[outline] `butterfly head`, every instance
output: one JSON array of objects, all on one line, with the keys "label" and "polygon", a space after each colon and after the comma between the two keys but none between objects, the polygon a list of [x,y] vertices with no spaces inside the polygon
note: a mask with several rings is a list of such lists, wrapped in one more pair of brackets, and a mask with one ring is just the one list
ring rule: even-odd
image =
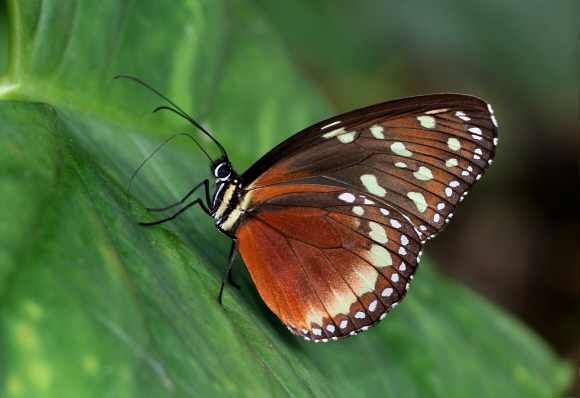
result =
[{"label": "butterfly head", "polygon": [[227,158],[228,157],[222,157],[216,161],[212,162],[212,173],[218,182],[223,182],[229,180],[232,175],[233,170],[231,164]]}]

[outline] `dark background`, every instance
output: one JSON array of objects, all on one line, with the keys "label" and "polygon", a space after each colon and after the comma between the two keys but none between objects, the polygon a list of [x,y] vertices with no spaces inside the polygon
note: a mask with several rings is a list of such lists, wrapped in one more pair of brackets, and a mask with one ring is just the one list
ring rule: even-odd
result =
[{"label": "dark background", "polygon": [[294,59],[319,87],[338,113],[394,98],[436,92],[458,92],[479,96],[492,104],[499,123],[499,143],[495,162],[443,233],[427,245],[427,251],[446,272],[473,287],[522,319],[553,345],[562,356],[579,357],[578,295],[579,287],[578,226],[578,19],[580,8],[577,2],[372,2],[307,4],[258,1],[258,6],[276,28]]}]

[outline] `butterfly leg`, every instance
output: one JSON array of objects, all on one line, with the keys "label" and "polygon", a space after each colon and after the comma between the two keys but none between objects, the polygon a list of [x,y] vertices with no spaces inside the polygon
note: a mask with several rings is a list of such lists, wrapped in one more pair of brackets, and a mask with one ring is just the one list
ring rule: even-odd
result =
[{"label": "butterfly leg", "polygon": [[209,181],[206,179],[193,188],[184,198],[177,202],[173,204],[166,207],[160,208],[146,208],[146,210],[153,212],[159,212],[167,210],[179,205],[183,204],[191,195],[203,185],[205,187],[206,199],[208,206],[211,201],[209,193]]},{"label": "butterfly leg", "polygon": [[[222,280],[220,291],[218,298],[218,301],[221,305],[222,301],[222,296],[225,284],[229,277],[231,279],[231,274],[230,274],[233,262],[235,257],[237,253],[239,243],[239,239],[227,233],[225,234],[232,239],[232,245],[229,258],[228,266]],[[229,281],[236,287],[232,280]]]},{"label": "butterfly leg", "polygon": [[[204,212],[211,216],[211,212],[208,208],[203,202],[201,198],[197,198],[197,199],[185,206],[172,216],[158,221],[146,223],[144,222],[139,222],[139,225],[148,226],[157,225],[174,219],[191,207],[197,204],[201,207]],[[206,180],[201,183],[184,198],[180,203],[181,203],[198,188],[203,184],[205,184],[206,192],[206,198],[209,204],[208,181]],[[168,207],[169,208],[173,207],[173,205]]]}]

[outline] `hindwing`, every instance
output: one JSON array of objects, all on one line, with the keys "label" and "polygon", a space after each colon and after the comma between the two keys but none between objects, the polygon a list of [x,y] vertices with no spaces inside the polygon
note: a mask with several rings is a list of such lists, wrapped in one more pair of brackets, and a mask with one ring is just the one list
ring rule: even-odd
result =
[{"label": "hindwing", "polygon": [[263,300],[291,331],[303,337],[317,341],[341,338],[365,329],[375,324],[403,298],[409,286],[409,281],[416,269],[421,253],[420,239],[411,224],[396,210],[386,202],[372,200],[356,191],[316,186],[290,188],[290,193],[278,192],[265,200],[247,215],[237,234],[239,241],[239,250]]}]

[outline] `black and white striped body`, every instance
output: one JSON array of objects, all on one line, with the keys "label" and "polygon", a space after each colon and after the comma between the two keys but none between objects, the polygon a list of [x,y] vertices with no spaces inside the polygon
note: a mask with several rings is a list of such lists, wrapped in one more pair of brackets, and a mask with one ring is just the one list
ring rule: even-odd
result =
[{"label": "black and white striped body", "polygon": [[211,206],[212,210],[212,216],[216,221],[216,225],[223,231],[234,235],[246,209],[242,207],[243,202],[242,195],[242,185],[240,176],[232,170],[231,165],[227,160],[221,160],[214,169],[214,175],[216,178],[216,185],[214,190],[213,199]]}]

